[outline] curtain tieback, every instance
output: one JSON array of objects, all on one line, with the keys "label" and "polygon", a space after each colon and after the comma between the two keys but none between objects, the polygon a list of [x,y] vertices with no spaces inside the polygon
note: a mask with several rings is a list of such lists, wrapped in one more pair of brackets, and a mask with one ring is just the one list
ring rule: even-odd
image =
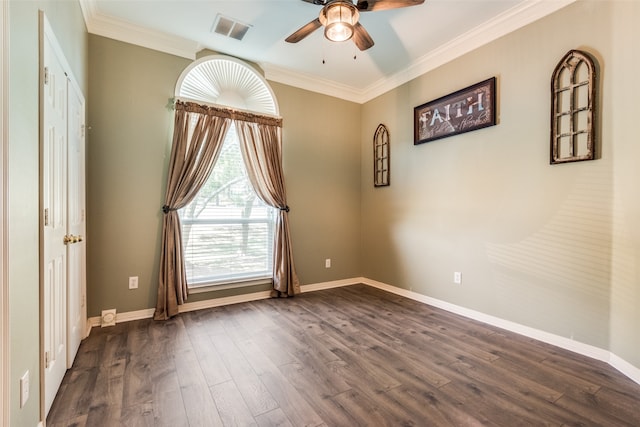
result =
[{"label": "curtain tieback", "polygon": [[171,211],[175,211],[179,210],[175,208],[171,208],[167,205],[163,205],[162,208],[163,213],[166,214],[170,212]]},{"label": "curtain tieback", "polygon": [[284,207],[280,207],[279,210],[282,211],[289,212],[290,210],[289,206],[287,205]]}]

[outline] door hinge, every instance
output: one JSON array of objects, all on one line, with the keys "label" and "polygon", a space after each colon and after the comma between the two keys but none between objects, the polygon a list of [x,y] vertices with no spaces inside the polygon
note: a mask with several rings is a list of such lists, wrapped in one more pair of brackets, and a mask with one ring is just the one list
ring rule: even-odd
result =
[{"label": "door hinge", "polygon": [[85,124],[81,125],[81,137],[84,138],[85,136],[85,125],[83,125]]},{"label": "door hinge", "polygon": [[49,82],[49,71],[48,67],[44,67],[44,83],[46,86]]},{"label": "door hinge", "polygon": [[49,210],[50,209],[46,208],[44,210],[44,226],[48,226],[49,224]]},{"label": "door hinge", "polygon": [[47,368],[48,369],[50,365],[50,354],[47,350],[45,353],[45,368]]}]

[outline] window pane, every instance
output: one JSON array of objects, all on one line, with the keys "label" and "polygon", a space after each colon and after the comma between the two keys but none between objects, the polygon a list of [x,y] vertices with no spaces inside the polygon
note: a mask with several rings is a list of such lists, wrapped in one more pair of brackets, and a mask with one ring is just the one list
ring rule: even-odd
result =
[{"label": "window pane", "polygon": [[246,279],[271,277],[272,263],[273,235],[275,217],[273,209],[263,204],[255,194],[248,179],[242,158],[235,128],[231,126],[216,164],[207,182],[192,202],[180,211],[188,282],[190,286],[207,283],[224,283]]}]

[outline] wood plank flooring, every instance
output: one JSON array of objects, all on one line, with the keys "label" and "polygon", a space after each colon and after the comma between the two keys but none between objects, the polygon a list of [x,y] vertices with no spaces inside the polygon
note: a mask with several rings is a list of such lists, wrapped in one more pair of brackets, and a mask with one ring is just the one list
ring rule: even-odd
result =
[{"label": "wood plank flooring", "polygon": [[182,314],[168,322],[134,321],[106,328],[95,328],[82,345],[72,369],[68,371],[48,417],[48,426],[422,426],[640,426],[640,387],[607,364],[361,284],[299,295],[294,298],[265,300]]}]

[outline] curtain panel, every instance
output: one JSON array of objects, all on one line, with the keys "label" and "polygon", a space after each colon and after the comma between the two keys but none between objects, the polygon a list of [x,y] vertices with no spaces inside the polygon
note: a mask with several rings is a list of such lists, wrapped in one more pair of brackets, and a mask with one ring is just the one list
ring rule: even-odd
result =
[{"label": "curtain panel", "polygon": [[273,296],[292,296],[300,292],[299,280],[295,271],[289,227],[288,211],[282,166],[281,135],[282,119],[258,114],[187,102],[176,101],[174,133],[165,198],[160,266],[157,303],[154,319],[165,320],[179,313],[178,306],[186,301],[188,294],[180,221],[177,211],[191,202],[208,178],[219,155],[226,133],[234,120],[239,137],[241,150],[250,181],[258,197],[268,205],[278,209],[274,242]]},{"label": "curtain panel", "polygon": [[300,284],[294,267],[293,256],[288,217],[289,209],[287,202],[282,164],[282,157],[281,124],[264,122],[260,123],[245,121],[236,119],[235,124],[240,142],[241,150],[250,181],[258,197],[268,205],[278,209],[274,241],[273,286],[272,296],[291,296],[300,293]]},{"label": "curtain panel", "polygon": [[177,210],[187,205],[195,196],[207,180],[219,155],[226,134],[231,123],[230,118],[221,117],[196,104],[176,102],[175,108],[174,132],[163,212],[163,224],[157,304],[153,319],[166,320],[178,313],[178,306],[186,301],[188,293],[183,251],[180,219]]}]

